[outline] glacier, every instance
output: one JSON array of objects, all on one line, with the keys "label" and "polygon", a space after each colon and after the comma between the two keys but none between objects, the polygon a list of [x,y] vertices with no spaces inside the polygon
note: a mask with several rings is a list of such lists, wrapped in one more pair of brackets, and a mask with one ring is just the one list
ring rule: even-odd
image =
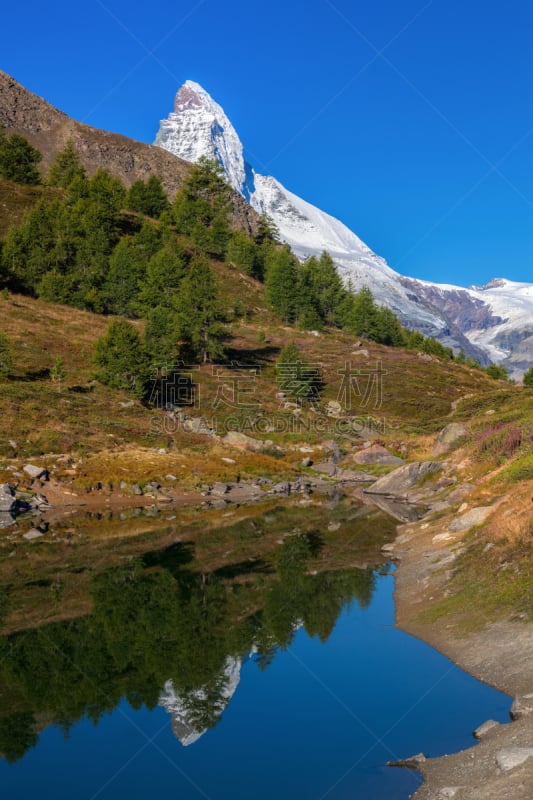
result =
[{"label": "glacier", "polygon": [[246,161],[242,142],[223,109],[197,82],[187,80],[176,93],[173,111],[161,122],[154,143],[187,161],[196,162],[203,156],[217,160],[223,167],[229,184],[259,213],[268,215],[277,227],[280,239],[288,244],[300,260],[328,251],[344,280],[356,290],[367,285],[378,302],[391,308],[404,325],[435,337],[455,350],[463,349],[467,355],[477,357],[483,363],[502,363],[518,378],[533,361],[533,284],[494,279],[485,286],[467,288],[412,279],[396,272],[343,223],[285,188],[276,178],[260,174]]}]

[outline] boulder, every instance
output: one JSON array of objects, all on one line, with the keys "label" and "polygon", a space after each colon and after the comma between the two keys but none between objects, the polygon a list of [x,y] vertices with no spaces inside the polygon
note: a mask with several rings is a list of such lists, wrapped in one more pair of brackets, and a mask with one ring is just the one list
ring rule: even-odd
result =
[{"label": "boulder", "polygon": [[450,423],[441,431],[437,437],[433,452],[435,455],[439,455],[447,451],[468,434],[467,428],[463,425],[459,423]]},{"label": "boulder", "polygon": [[307,457],[303,459],[301,463],[303,467],[310,467],[313,465],[313,461],[311,458]]},{"label": "boulder", "polygon": [[393,455],[385,448],[378,444],[375,444],[367,448],[356,453],[353,458],[355,463],[364,465],[375,464],[396,465],[400,465],[404,463],[403,459]]},{"label": "boulder", "polygon": [[42,494],[37,493],[34,498],[34,504],[38,509],[49,508],[50,505],[46,496]]},{"label": "boulder", "polygon": [[511,707],[510,712],[511,719],[516,720],[524,717],[533,715],[533,694],[526,694],[528,695],[519,696],[515,698]]},{"label": "boulder", "polygon": [[492,730],[499,727],[501,724],[493,720],[488,720],[473,731],[473,736],[478,739],[482,739]]},{"label": "boulder", "polygon": [[327,416],[337,417],[342,415],[343,411],[341,404],[337,401],[329,401],[325,407],[325,412]]},{"label": "boulder", "polygon": [[384,495],[392,497],[406,497],[408,491],[416,487],[417,483],[427,475],[436,472],[442,468],[442,462],[436,461],[430,461],[426,462],[416,462],[402,466],[385,476],[377,480],[372,486],[365,489],[365,493],[372,494]]},{"label": "boulder", "polygon": [[44,535],[43,531],[33,528],[23,534],[23,538],[29,541],[34,540],[40,538]]},{"label": "boulder", "polygon": [[454,532],[463,532],[468,530],[475,526],[483,523],[492,512],[494,510],[492,506],[484,506],[474,508],[452,521],[448,527],[448,530]]},{"label": "boulder", "polygon": [[291,491],[291,484],[288,482],[280,482],[273,486],[271,491],[275,494],[282,494],[289,495]]},{"label": "boulder", "polygon": [[533,757],[533,748],[515,747],[509,747],[496,751],[496,762],[499,768],[505,772],[509,771],[525,763],[529,758]]},{"label": "boulder", "polygon": [[269,440],[264,441],[255,439],[245,434],[235,431],[230,431],[223,437],[222,441],[226,444],[236,448],[242,448],[252,450],[261,450],[262,448],[272,446],[273,442]]},{"label": "boulder", "polygon": [[317,471],[325,474],[330,477],[334,477],[337,473],[337,468],[333,462],[321,462],[314,465],[313,469]]},{"label": "boulder", "polygon": [[15,492],[14,491],[9,484],[0,484],[0,513],[9,513],[15,510],[16,506]]},{"label": "boulder", "polygon": [[15,524],[16,520],[12,513],[6,512],[0,512],[0,530],[7,528]]},{"label": "boulder", "polygon": [[313,481],[306,478],[298,477],[292,485],[292,491],[296,493],[300,493],[307,494],[311,493],[313,486]]},{"label": "boulder", "polygon": [[184,430],[188,432],[200,435],[214,435],[214,429],[207,423],[206,418],[200,417],[198,418],[189,418],[183,422],[183,426]]},{"label": "boulder", "polygon": [[426,761],[426,757],[423,753],[419,753],[408,758],[399,760],[391,762],[387,762],[387,766],[399,767],[413,769],[417,770]]},{"label": "boulder", "polygon": [[222,496],[226,494],[230,491],[230,487],[228,484],[220,482],[216,482],[212,488],[210,494],[217,496]]},{"label": "boulder", "polygon": [[28,464],[23,467],[24,472],[33,480],[41,479],[44,480],[48,480],[48,473],[47,469],[32,464]]},{"label": "boulder", "polygon": [[211,508],[215,509],[216,510],[221,510],[226,508],[228,504],[226,500],[222,498],[214,498],[209,504]]}]

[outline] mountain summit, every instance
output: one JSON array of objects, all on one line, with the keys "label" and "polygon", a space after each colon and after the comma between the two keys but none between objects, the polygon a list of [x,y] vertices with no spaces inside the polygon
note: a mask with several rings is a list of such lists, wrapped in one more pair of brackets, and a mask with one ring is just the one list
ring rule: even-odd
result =
[{"label": "mountain summit", "polygon": [[249,196],[245,190],[246,175],[242,144],[234,128],[222,109],[199,84],[188,80],[179,90],[175,99],[174,110],[167,119],[162,121],[154,143],[187,161],[196,162],[202,156],[216,159],[223,165],[229,182],[235,190],[249,201]]},{"label": "mountain summit", "polygon": [[365,285],[371,289],[377,301],[391,308],[405,325],[437,338],[445,344],[479,358],[482,363],[502,362],[518,375],[533,361],[533,285],[495,279],[483,287],[466,288],[438,284],[406,278],[393,270],[382,257],[377,255],[343,223],[292,193],[273,177],[259,174],[246,162],[240,138],[224,111],[198,83],[187,81],[177,92],[173,111],[161,124],[154,143],[187,161],[196,162],[202,156],[217,160],[224,168],[229,183],[259,214],[267,214],[277,226],[281,239],[289,244],[300,260],[327,250],[336,264],[340,274],[357,289]]}]

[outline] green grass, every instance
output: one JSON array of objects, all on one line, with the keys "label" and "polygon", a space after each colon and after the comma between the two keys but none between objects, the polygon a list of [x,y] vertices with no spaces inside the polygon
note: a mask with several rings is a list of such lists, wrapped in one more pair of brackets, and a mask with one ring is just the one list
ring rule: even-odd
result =
[{"label": "green grass", "polygon": [[484,543],[475,544],[472,540],[475,533],[466,538],[471,542],[466,551],[457,560],[454,574],[447,587],[447,596],[433,603],[418,616],[421,623],[428,624],[444,622],[453,627],[457,634],[464,635],[481,629],[491,622],[513,615],[533,620],[533,545],[531,540],[512,545],[501,544],[486,552]]}]

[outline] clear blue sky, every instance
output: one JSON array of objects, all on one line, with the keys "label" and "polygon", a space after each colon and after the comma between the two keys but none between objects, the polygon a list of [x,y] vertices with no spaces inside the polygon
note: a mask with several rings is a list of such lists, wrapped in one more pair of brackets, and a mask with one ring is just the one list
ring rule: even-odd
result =
[{"label": "clear blue sky", "polygon": [[468,0],[272,0],[268,3],[238,0],[154,0],[143,4],[126,0],[87,0],[78,4],[57,0],[46,2],[8,3],[2,10],[0,68],[78,120],[152,142],[160,119],[170,112],[176,90],[188,78],[198,81],[224,107],[242,139],[255,170],[274,175],[291,190],[344,221],[395,269],[418,278],[462,284],[484,283],[494,276],[533,281],[533,4],[528,0],[493,3]]}]

